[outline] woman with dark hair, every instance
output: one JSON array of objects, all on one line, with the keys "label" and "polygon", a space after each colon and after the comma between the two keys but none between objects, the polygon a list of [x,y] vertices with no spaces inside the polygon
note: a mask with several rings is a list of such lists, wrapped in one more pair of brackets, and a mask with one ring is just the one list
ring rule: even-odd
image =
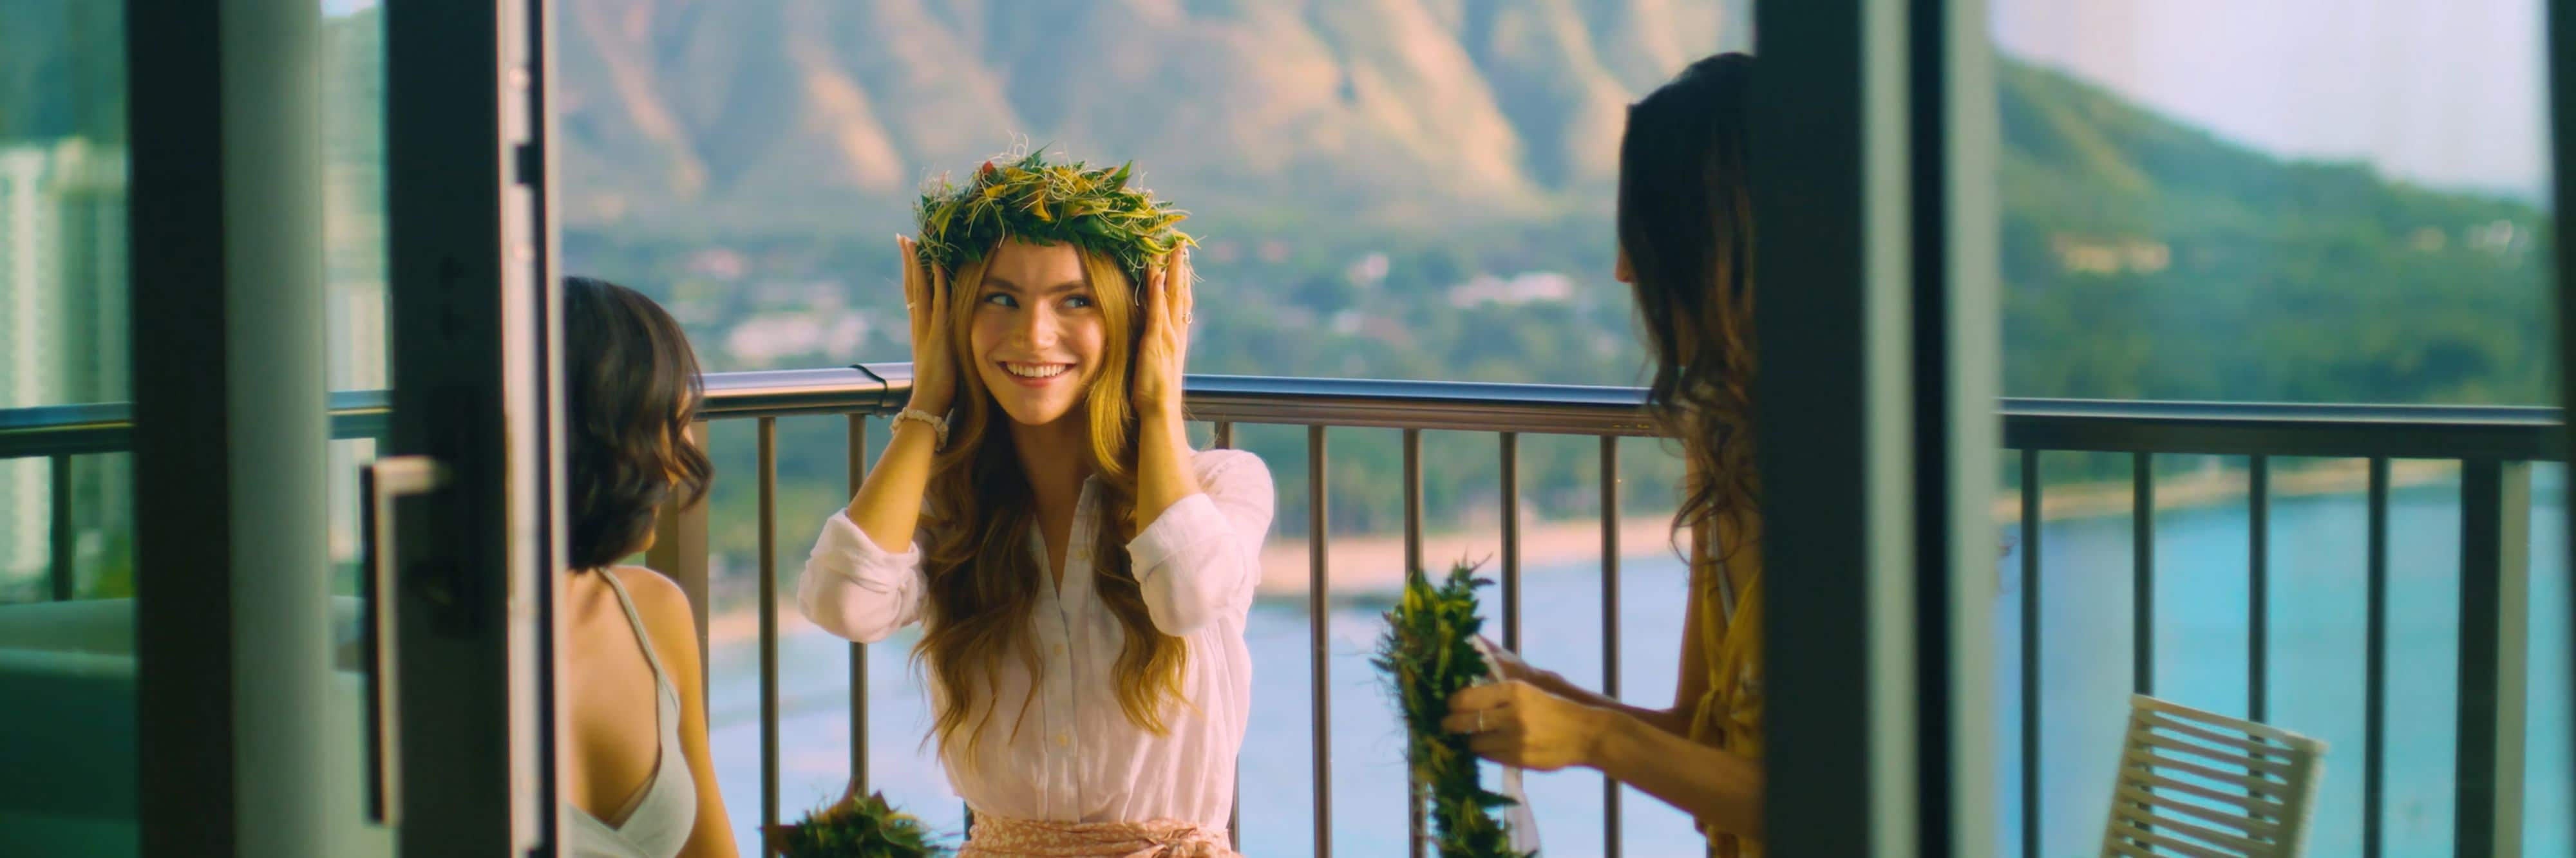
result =
[{"label": "woman with dark hair", "polygon": [[1714,556],[1694,556],[1676,699],[1670,708],[1649,708],[1614,701],[1505,654],[1495,661],[1502,681],[1455,695],[1447,728],[1473,734],[1471,748],[1495,761],[1544,770],[1588,766],[1692,813],[1709,838],[1711,855],[1758,856],[1762,807],[1759,489],[1753,462],[1752,221],[1746,171],[1745,83],[1754,63],[1748,55],[1730,53],[1704,58],[1630,108],[1621,148],[1615,278],[1632,286],[1656,363],[1647,399],[1669,433],[1680,438],[1689,468],[1674,528],[1705,537]]},{"label": "woman with dark hair", "polygon": [[701,665],[691,605],[675,583],[648,568],[616,564],[652,545],[655,514],[666,504],[691,505],[703,499],[713,470],[686,434],[702,394],[698,365],[679,325],[651,300],[625,287],[587,278],[568,278],[563,287],[569,570],[555,579],[564,670],[559,678],[569,754],[561,785],[573,824],[569,854],[586,858],[728,858],[737,854],[709,758]]}]

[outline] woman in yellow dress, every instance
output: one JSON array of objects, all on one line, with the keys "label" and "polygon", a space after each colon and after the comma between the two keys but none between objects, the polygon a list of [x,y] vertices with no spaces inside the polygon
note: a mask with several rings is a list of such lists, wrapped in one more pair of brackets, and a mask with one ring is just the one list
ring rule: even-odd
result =
[{"label": "woman in yellow dress", "polygon": [[1632,285],[1656,364],[1648,399],[1669,432],[1680,438],[1690,466],[1675,531],[1689,528],[1711,551],[1694,555],[1676,698],[1670,708],[1649,708],[1612,700],[1506,655],[1495,664],[1501,683],[1470,688],[1453,697],[1445,727],[1470,734],[1474,751],[1501,763],[1542,770],[1592,767],[1694,815],[1717,856],[1759,856],[1764,775],[1761,760],[1761,559],[1752,430],[1752,225],[1746,171],[1745,83],[1754,61],[1732,52],[1703,59],[1630,108],[1622,145],[1617,214],[1617,279]]}]

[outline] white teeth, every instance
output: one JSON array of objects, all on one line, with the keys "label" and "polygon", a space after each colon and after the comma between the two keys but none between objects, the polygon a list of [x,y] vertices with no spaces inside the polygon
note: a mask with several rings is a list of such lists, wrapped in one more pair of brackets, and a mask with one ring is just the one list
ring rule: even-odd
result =
[{"label": "white teeth", "polygon": [[1061,374],[1068,370],[1071,366],[1063,364],[1052,364],[1041,367],[1033,367],[1025,365],[1006,362],[1002,364],[1006,370],[1017,376],[1032,378],[1050,378]]}]

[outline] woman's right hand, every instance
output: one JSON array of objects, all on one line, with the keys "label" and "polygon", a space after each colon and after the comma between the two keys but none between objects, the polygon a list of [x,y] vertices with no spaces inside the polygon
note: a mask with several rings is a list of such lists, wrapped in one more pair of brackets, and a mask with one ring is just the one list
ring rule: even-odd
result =
[{"label": "woman's right hand", "polygon": [[946,272],[931,270],[921,262],[915,240],[898,235],[897,240],[903,268],[902,282],[905,302],[910,319],[913,362],[912,394],[908,407],[943,417],[948,415],[956,389],[957,362],[950,341],[948,280]]}]

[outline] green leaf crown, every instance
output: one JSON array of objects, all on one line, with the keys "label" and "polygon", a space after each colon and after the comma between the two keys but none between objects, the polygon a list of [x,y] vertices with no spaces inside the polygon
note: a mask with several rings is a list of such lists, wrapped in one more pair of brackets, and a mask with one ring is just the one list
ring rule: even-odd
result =
[{"label": "green leaf crown", "polygon": [[923,263],[952,274],[965,264],[981,259],[1008,237],[1048,246],[1066,242],[1114,259],[1136,288],[1141,289],[1149,266],[1181,246],[1197,243],[1175,227],[1188,213],[1155,199],[1150,191],[1130,186],[1132,161],[1113,169],[1090,169],[1081,161],[1049,163],[1042,149],[999,162],[987,160],[962,187],[943,177],[926,185],[915,208],[919,231],[918,252]]}]

